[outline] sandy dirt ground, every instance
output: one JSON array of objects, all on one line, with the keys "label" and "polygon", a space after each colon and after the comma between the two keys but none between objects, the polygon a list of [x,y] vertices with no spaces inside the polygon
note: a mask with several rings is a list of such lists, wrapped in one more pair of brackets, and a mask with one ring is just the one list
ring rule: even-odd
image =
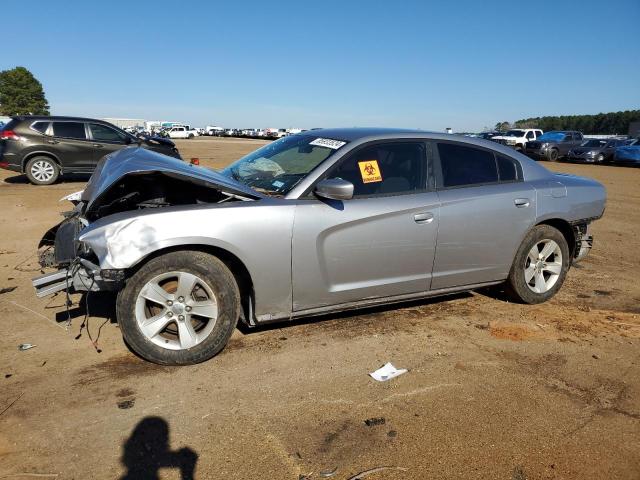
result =
[{"label": "sandy dirt ground", "polygon": [[[58,201],[65,194],[82,189],[86,178],[77,178],[45,188],[29,185],[23,176],[0,170],[0,478],[113,479],[279,479],[322,478],[323,473],[343,480],[378,466],[395,467],[370,474],[369,479],[639,479],[640,471],[640,169],[545,163],[553,170],[595,177],[608,188],[609,201],[604,218],[594,224],[595,245],[590,257],[571,271],[561,292],[546,305],[525,306],[508,303],[497,294],[479,292],[258,329],[236,331],[226,349],[213,360],[193,367],[163,368],[140,360],[125,347],[114,319],[114,298],[97,293],[89,298],[89,319],[82,325],[86,310],[74,295],[69,329],[62,296],[37,300],[29,282],[39,272],[33,256],[40,237],[69,205]],[[199,157],[203,165],[219,167],[265,143],[251,140],[199,138],[178,143],[184,158]],[[389,361],[410,371],[387,383],[376,383],[367,374]],[[34,349],[18,351],[21,343],[36,344]]]}]

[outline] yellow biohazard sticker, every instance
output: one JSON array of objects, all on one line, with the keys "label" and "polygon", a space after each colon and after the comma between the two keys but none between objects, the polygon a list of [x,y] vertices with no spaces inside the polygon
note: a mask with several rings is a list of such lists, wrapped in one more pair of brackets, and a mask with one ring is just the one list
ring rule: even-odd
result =
[{"label": "yellow biohazard sticker", "polygon": [[358,163],[360,170],[363,183],[382,182],[382,175],[380,170],[378,164],[377,160],[368,160],[366,161],[362,161]]}]

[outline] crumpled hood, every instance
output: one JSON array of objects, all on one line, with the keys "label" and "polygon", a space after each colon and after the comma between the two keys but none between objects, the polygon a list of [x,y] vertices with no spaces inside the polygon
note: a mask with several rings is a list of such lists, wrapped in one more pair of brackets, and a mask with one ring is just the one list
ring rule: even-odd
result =
[{"label": "crumpled hood", "polygon": [[198,166],[146,149],[138,147],[129,147],[117,151],[104,157],[98,164],[81,196],[81,200],[86,203],[86,210],[90,210],[93,203],[104,193],[121,179],[126,176],[157,172],[187,180],[219,190],[226,193],[252,199],[263,198],[262,194],[248,187],[212,170]]}]

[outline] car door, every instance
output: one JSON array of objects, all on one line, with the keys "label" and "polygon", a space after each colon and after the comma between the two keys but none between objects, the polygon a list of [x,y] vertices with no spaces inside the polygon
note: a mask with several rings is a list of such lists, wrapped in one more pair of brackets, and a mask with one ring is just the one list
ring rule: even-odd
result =
[{"label": "car door", "polygon": [[292,242],[292,274],[293,308],[294,312],[385,297],[415,294],[429,290],[438,224],[439,209],[437,193],[427,188],[427,144],[421,141],[387,141],[367,145],[349,154],[328,171],[322,178],[341,178],[354,184],[354,195],[352,199],[341,201],[320,199],[311,195],[300,200],[296,206]]},{"label": "car door", "polygon": [[93,148],[90,141],[88,140],[84,122],[74,121],[63,121],[57,120],[52,122],[51,130],[53,137],[47,141],[52,147],[60,160],[62,166],[62,170],[68,172],[89,172],[93,171]]},{"label": "car door", "polygon": [[431,284],[432,290],[485,283],[506,278],[518,247],[535,220],[535,190],[524,181],[521,166],[514,158],[480,147],[453,141],[439,141],[435,150],[436,187],[440,203],[438,239]]},{"label": "car door", "polygon": [[[124,148],[128,143],[131,144],[131,137],[128,137],[124,132],[120,132],[106,125],[95,123],[88,123],[88,130],[93,148],[93,161],[94,165],[104,156],[115,151]],[[129,140],[127,144],[127,139]]]},{"label": "car door", "polygon": [[565,134],[564,139],[558,144],[559,148],[559,155],[564,156],[574,147],[575,143],[574,135],[570,132]]}]

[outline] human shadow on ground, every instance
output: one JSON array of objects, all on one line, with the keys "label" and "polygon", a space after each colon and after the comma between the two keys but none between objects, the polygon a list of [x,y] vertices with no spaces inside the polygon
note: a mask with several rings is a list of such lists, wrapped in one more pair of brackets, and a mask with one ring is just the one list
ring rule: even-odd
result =
[{"label": "human shadow on ground", "polygon": [[150,416],[142,419],[135,427],[130,436],[124,443],[121,461],[127,470],[120,480],[158,480],[160,468],[170,468],[179,469],[181,480],[193,480],[195,476],[196,465],[199,455],[193,450],[187,447],[172,451],[169,444],[169,425],[162,417]]}]

